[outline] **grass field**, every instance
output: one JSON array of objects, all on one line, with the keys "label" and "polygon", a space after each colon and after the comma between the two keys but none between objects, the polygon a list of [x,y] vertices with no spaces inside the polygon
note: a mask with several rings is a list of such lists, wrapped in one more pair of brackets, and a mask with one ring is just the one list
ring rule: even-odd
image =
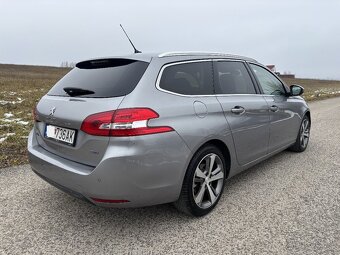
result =
[{"label": "grass field", "polygon": [[284,80],[287,85],[296,84],[301,85],[305,90],[303,96],[307,101],[319,100],[336,96],[340,96],[340,81],[328,80],[306,79],[294,79],[288,78],[290,79],[284,79]]},{"label": "grass field", "polygon": [[38,101],[49,89],[53,84],[69,71],[69,69],[52,67],[22,66],[16,65],[0,65],[0,152],[0,168],[13,165],[27,163],[26,150],[28,134],[32,127],[32,110]]},{"label": "grass field", "polygon": [[[61,77],[67,73],[70,69],[65,68],[32,66],[10,65],[0,65],[0,157],[0,168],[20,164],[27,163],[26,150],[27,138],[28,134],[32,127],[32,110],[39,100]],[[287,84],[301,84],[305,89],[304,97],[308,100],[316,100],[336,96],[340,96],[340,81],[315,80],[309,79],[286,79]]]}]

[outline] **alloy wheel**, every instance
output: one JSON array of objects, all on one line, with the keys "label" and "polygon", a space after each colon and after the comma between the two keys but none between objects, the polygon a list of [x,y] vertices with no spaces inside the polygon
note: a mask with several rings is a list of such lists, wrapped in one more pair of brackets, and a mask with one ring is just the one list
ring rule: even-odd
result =
[{"label": "alloy wheel", "polygon": [[218,155],[214,153],[210,153],[203,158],[199,163],[196,168],[193,180],[193,185],[192,187],[193,191],[193,195],[196,205],[203,209],[206,209],[212,206],[218,199],[221,193],[223,187],[224,177],[224,167],[221,159]]},{"label": "alloy wheel", "polygon": [[305,148],[307,146],[309,139],[310,134],[309,121],[307,118],[305,118],[302,123],[300,133],[300,143],[303,148]]}]

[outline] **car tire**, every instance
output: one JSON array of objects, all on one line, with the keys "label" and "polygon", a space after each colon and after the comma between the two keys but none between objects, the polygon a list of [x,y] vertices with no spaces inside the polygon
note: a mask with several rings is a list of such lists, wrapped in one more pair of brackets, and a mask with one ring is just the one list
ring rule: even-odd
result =
[{"label": "car tire", "polygon": [[178,210],[192,216],[200,217],[205,215],[212,211],[217,204],[223,192],[226,175],[226,164],[222,152],[216,147],[212,145],[208,145],[196,151],[198,152],[193,157],[188,167],[183,183],[179,199],[174,204]]},{"label": "car tire", "polygon": [[310,134],[310,129],[311,125],[310,118],[306,115],[305,115],[302,120],[297,138],[295,142],[289,149],[290,150],[296,152],[301,152],[305,151],[308,145]]}]

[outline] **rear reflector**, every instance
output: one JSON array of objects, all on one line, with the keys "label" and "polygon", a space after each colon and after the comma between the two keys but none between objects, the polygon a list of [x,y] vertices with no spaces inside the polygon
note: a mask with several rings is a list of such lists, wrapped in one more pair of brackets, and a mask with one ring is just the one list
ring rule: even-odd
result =
[{"label": "rear reflector", "polygon": [[125,200],[115,200],[105,199],[95,198],[91,198],[92,200],[98,203],[126,203],[131,201]]},{"label": "rear reflector", "polygon": [[89,134],[99,136],[116,136],[120,137],[129,136],[135,136],[169,132],[174,130],[170,127],[166,126],[148,126],[148,120],[158,118],[159,116],[156,112],[151,109],[147,108],[128,108],[126,109],[121,109],[114,111],[103,112],[91,115],[86,118],[83,122],[81,128],[82,131]]}]

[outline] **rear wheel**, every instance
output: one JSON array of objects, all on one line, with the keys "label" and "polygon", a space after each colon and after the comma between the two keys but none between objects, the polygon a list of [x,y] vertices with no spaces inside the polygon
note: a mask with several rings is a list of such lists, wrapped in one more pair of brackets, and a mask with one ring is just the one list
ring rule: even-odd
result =
[{"label": "rear wheel", "polygon": [[200,149],[195,155],[191,161],[187,170],[179,199],[174,204],[177,209],[190,215],[197,216],[203,216],[210,212],[217,204],[223,192],[226,175],[225,165],[225,160],[220,150],[214,146],[209,145]]},{"label": "rear wheel", "polygon": [[311,123],[309,117],[306,115],[305,115],[301,123],[301,124],[298,136],[295,143],[289,148],[291,151],[298,152],[303,152],[307,147],[309,141],[310,133],[310,129]]}]

